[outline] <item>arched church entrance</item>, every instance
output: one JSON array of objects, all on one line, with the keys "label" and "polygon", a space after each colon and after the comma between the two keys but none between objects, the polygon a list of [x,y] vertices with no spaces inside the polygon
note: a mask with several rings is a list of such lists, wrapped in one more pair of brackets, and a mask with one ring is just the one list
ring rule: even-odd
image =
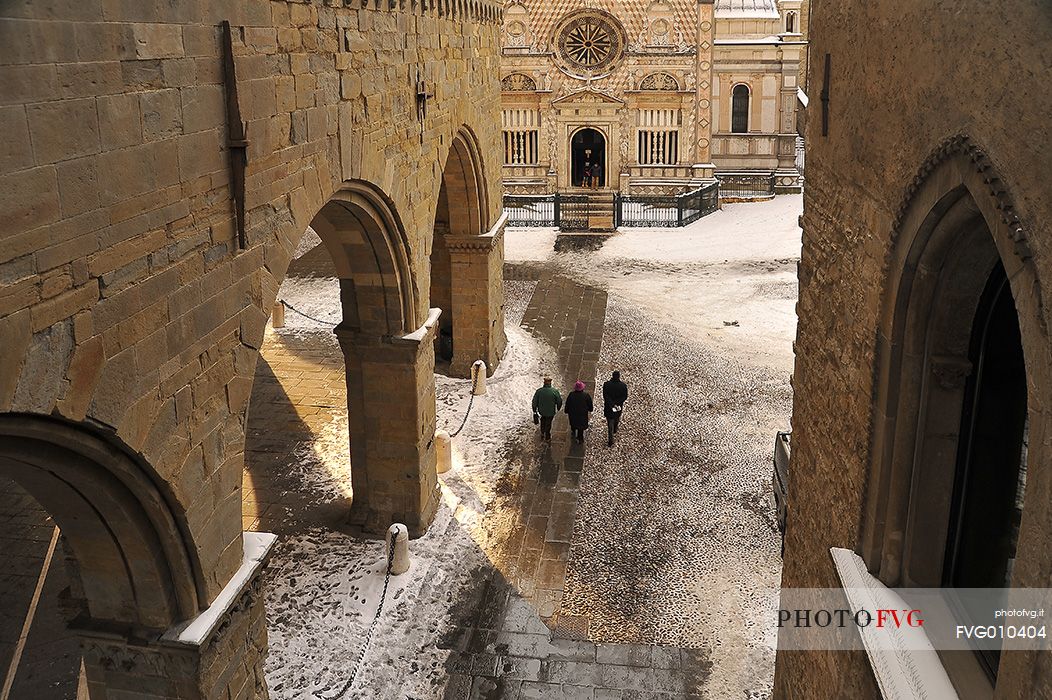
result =
[{"label": "arched church entrance", "polygon": [[[598,174],[598,187],[605,187],[607,179],[606,140],[602,132],[593,128],[587,127],[581,129],[574,133],[571,139],[571,176],[573,187],[592,187],[592,180],[586,181],[586,173],[593,178]],[[594,166],[599,165],[598,173]]]}]

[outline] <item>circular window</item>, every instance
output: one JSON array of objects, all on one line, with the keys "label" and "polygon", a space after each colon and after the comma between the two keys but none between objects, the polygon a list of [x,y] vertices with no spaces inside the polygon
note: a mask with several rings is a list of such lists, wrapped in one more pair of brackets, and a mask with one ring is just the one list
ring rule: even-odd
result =
[{"label": "circular window", "polygon": [[569,69],[593,74],[601,72],[609,68],[620,59],[624,51],[625,41],[623,30],[614,18],[600,11],[587,10],[576,13],[561,23],[556,32],[556,44],[558,56]]}]

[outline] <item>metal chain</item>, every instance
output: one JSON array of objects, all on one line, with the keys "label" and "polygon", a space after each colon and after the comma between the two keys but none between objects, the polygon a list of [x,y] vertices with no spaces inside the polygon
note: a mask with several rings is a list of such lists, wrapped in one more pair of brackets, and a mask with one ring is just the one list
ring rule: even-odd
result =
[{"label": "metal chain", "polygon": [[469,417],[475,396],[475,385],[477,381],[478,365],[472,365],[472,373],[469,398],[469,404],[460,425],[456,431],[450,434],[450,438],[456,437],[464,428]]},{"label": "metal chain", "polygon": [[366,634],[365,640],[356,658],[349,678],[338,692],[334,695],[324,698],[319,691],[314,691],[314,695],[325,700],[336,700],[343,697],[354,684],[362,662],[370,645],[373,634],[381,615],[389,585],[393,560],[398,534],[394,533],[391,538],[384,583],[379,603],[374,617]]},{"label": "metal chain", "polygon": [[475,396],[473,390],[470,395],[469,404],[460,425],[456,431],[450,434],[450,438],[456,437],[464,428],[473,405],[473,401]]},{"label": "metal chain", "polygon": [[279,300],[279,302],[286,308],[301,316],[313,321],[329,326],[334,326],[339,324],[339,321],[325,320],[310,315],[296,308],[292,305],[284,300]]}]

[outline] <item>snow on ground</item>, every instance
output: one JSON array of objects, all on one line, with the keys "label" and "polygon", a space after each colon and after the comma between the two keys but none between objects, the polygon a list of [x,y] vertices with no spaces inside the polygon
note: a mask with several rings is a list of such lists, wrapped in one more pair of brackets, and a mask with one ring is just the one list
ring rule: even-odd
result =
[{"label": "snow on ground", "polygon": [[792,342],[795,335],[796,263],[799,258],[801,197],[793,195],[759,203],[733,204],[682,229],[627,229],[605,240],[599,249],[553,251],[546,230],[509,229],[509,262],[556,270],[582,283],[608,289],[607,321],[599,370],[601,380],[610,369],[622,369],[631,392],[616,448],[590,443],[564,603],[574,613],[591,615],[593,629],[602,639],[684,645],[700,649],[712,664],[705,697],[770,697],[774,656],[767,643],[770,630],[756,629],[756,620],[764,619],[762,592],[777,588],[781,565],[770,491],[770,446],[775,431],[787,428],[791,403]]},{"label": "snow on ground", "polygon": [[[446,672],[443,665],[448,652],[438,649],[438,642],[447,631],[451,603],[472,580],[472,573],[487,560],[479,544],[487,537],[481,521],[493,496],[494,486],[508,461],[503,453],[512,436],[523,434],[533,428],[529,402],[543,372],[557,363],[551,351],[517,326],[535,283],[509,282],[506,304],[508,351],[499,368],[489,380],[487,394],[476,397],[463,432],[453,440],[455,468],[440,479],[442,502],[434,524],[424,536],[411,542],[412,569],[391,579],[381,620],[354,687],[345,695],[340,696],[380,600],[386,565],[384,542],[361,540],[345,533],[317,529],[281,540],[277,546],[268,571],[267,606],[270,648],[265,669],[272,699],[439,697]],[[316,441],[311,454],[296,454],[292,467],[313,490],[339,487],[332,461],[346,463],[346,417],[337,417]],[[298,308],[324,319],[338,315],[338,288],[329,280],[288,278],[278,295]],[[436,376],[438,425],[455,429],[460,423],[469,400],[470,380]],[[284,333],[331,335],[331,329],[288,312]]]},{"label": "snow on ground", "polygon": [[802,195],[781,195],[770,201],[732,204],[685,227],[669,229],[625,229],[605,240],[599,250],[554,252],[549,240],[554,234],[550,229],[510,229],[506,234],[506,261],[515,262],[547,261],[582,283],[598,285],[644,311],[656,321],[670,325],[686,337],[702,342],[745,363],[791,373],[793,354],[785,352],[795,338],[796,266],[800,256],[801,234],[797,219],[802,212]]},{"label": "snow on ground", "polygon": [[555,228],[509,228],[505,230],[504,251],[506,261],[543,261],[549,259],[554,253],[554,248],[557,232]]},{"label": "snow on ground", "polygon": [[321,277],[286,277],[279,290],[278,299],[288,302],[295,310],[287,308],[285,316],[285,327],[278,330],[282,333],[304,332],[309,333],[324,333],[331,336],[333,327],[341,321],[342,309],[339,294],[339,281],[333,278]]},{"label": "snow on ground", "polygon": [[[799,196],[781,196],[770,202],[730,205],[684,229],[626,231],[606,240],[599,250],[554,253],[554,231],[511,229],[506,233],[505,259],[561,273],[609,290],[608,328],[601,359],[600,373],[619,365],[635,392],[615,457],[593,461],[582,479],[582,524],[607,542],[576,547],[570,579],[595,585],[566,592],[569,605],[611,614],[597,621],[607,632],[629,621],[632,631],[652,639],[700,646],[713,662],[710,697],[763,697],[769,693],[773,660],[746,618],[739,627],[725,624],[752,604],[752,591],[778,584],[777,536],[772,529],[767,454],[774,429],[787,424],[795,315],[795,265],[799,255]],[[456,468],[442,477],[442,504],[430,532],[412,543],[413,569],[391,581],[382,618],[354,689],[343,698],[441,698],[447,652],[439,649],[453,604],[486,560],[487,537],[498,537],[505,515],[492,508],[495,488],[509,461],[504,451],[534,430],[528,405],[541,373],[555,370],[555,355],[518,326],[536,283],[506,282],[507,354],[484,395],[476,398],[465,431],[454,440]],[[342,532],[317,529],[281,540],[273,556],[266,590],[270,647],[266,669],[271,698],[335,698],[346,682],[378,603],[386,560],[383,542],[363,541]],[[340,313],[336,280],[288,278],[279,295],[325,324],[287,312],[285,334],[330,334]],[[347,429],[336,418],[308,454],[296,454],[296,467],[319,492],[335,483],[331,467]],[[439,427],[456,430],[468,405],[468,381],[438,376],[436,382]]]}]

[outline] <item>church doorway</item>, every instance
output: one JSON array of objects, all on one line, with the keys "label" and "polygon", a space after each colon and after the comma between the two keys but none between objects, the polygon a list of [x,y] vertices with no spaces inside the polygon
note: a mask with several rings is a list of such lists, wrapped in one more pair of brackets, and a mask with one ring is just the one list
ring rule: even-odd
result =
[{"label": "church doorway", "polygon": [[[592,128],[584,128],[577,131],[571,139],[571,185],[575,187],[597,187],[601,188],[606,186],[606,164],[605,151],[606,139],[600,131]],[[594,182],[597,175],[599,182]]]}]

